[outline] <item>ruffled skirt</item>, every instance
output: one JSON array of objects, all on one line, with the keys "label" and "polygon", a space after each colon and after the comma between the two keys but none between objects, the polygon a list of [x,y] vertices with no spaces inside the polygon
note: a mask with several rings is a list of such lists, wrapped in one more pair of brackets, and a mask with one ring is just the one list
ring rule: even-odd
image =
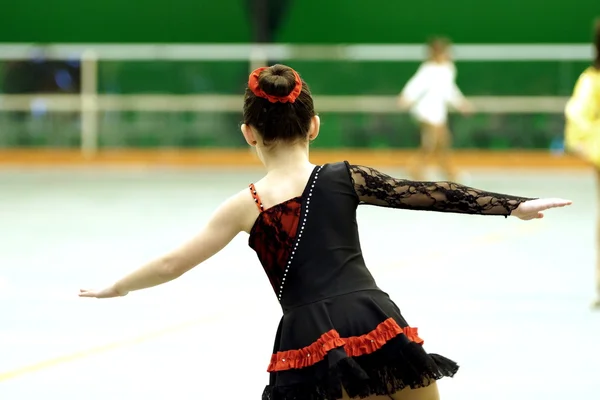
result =
[{"label": "ruffled skirt", "polygon": [[443,377],[453,377],[459,366],[453,361],[437,354],[428,354],[423,348],[423,341],[418,335],[418,330],[408,325],[399,310],[386,293],[378,290],[365,290],[323,300],[286,311],[279,325],[272,357],[268,369],[270,380],[262,395],[262,400],[339,400],[342,396],[342,385],[351,398],[362,398],[374,395],[387,395],[403,389],[424,387]]}]

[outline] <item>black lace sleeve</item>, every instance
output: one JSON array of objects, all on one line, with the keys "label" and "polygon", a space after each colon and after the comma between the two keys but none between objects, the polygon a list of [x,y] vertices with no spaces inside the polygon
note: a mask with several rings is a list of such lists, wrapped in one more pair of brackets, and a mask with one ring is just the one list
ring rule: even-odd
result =
[{"label": "black lace sleeve", "polygon": [[450,182],[420,182],[400,179],[396,179],[369,167],[348,164],[355,191],[361,204],[367,204],[386,207],[416,210],[423,210],[454,213],[509,216],[521,203],[532,199],[488,192]]}]

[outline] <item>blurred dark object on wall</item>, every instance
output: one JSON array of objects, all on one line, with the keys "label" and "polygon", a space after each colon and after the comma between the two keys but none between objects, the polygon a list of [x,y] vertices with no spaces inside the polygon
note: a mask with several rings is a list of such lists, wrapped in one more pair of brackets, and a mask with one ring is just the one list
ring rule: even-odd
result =
[{"label": "blurred dark object on wall", "polygon": [[247,0],[246,2],[250,18],[253,31],[252,33],[253,41],[257,43],[270,43],[274,42],[277,32],[284,22],[286,15],[291,6],[292,0]]},{"label": "blurred dark object on wall", "polygon": [[3,92],[7,94],[26,94],[41,93],[45,94],[76,93],[80,92],[81,78],[81,70],[79,60],[48,60],[40,54],[28,59],[10,61],[5,64],[2,82]]},{"label": "blurred dark object on wall", "polygon": [[[32,95],[43,94],[48,95],[71,94],[79,94],[81,87],[81,68],[79,59],[64,60],[52,60],[44,57],[43,49],[34,49],[33,53],[27,58],[20,60],[12,60],[3,64],[0,84],[1,92],[6,95]],[[29,111],[8,111],[3,114],[3,139],[4,145],[8,144],[19,147],[32,147],[41,146],[45,143],[50,142],[59,147],[77,146],[79,142],[79,124],[80,119],[78,111],[53,113],[48,111],[44,100],[33,98]],[[55,130],[55,126],[61,126],[61,130]]]}]

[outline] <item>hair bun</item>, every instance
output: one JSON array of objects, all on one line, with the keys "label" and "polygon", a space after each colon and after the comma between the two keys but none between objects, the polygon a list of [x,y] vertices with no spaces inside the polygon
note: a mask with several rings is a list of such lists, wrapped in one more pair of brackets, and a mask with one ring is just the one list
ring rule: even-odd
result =
[{"label": "hair bun", "polygon": [[294,72],[290,67],[278,64],[276,64],[262,71],[259,77],[258,86],[266,94],[271,96],[284,97],[288,95],[294,90],[296,83]]}]

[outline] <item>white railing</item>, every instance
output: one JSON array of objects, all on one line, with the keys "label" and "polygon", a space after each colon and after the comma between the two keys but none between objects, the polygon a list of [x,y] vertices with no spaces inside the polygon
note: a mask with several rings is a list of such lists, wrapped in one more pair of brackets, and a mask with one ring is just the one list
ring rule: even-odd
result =
[{"label": "white railing", "polygon": [[[181,112],[185,111],[240,112],[242,95],[99,95],[97,91],[98,73],[98,61],[105,60],[135,61],[144,60],[247,61],[250,69],[266,64],[265,60],[274,59],[284,62],[290,60],[389,61],[421,61],[426,50],[420,45],[332,45],[328,46],[306,45],[176,45],[53,44],[41,46],[30,44],[0,44],[0,60],[19,60],[35,58],[50,60],[80,60],[82,69],[81,95],[0,95],[0,111],[29,111],[41,103],[48,112],[80,112],[82,117],[81,148],[86,155],[93,155],[97,151],[98,137],[98,113],[108,111]],[[472,45],[465,44],[453,46],[454,59],[458,61],[587,61],[593,59],[593,49],[591,45],[582,44],[562,45]],[[492,96],[488,97],[469,97],[480,113],[561,113],[567,100],[563,97]],[[397,112],[395,96],[320,96],[315,99],[316,108],[321,112],[337,112],[390,113]]]}]

